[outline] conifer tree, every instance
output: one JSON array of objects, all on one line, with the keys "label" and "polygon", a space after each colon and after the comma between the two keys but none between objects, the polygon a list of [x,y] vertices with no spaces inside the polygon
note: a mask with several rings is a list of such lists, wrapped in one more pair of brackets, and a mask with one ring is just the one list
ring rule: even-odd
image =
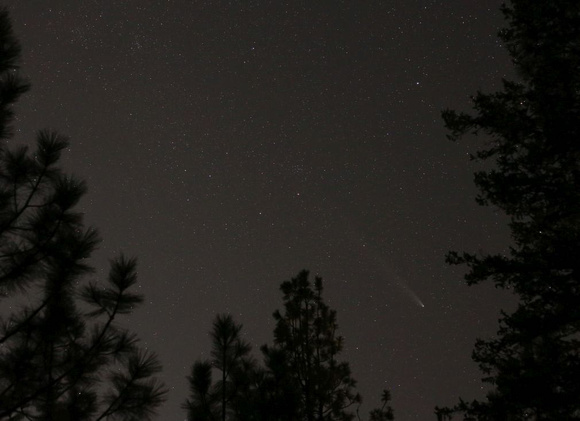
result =
[{"label": "conifer tree", "polygon": [[[188,378],[190,384],[191,398],[187,400],[184,406],[188,413],[189,421],[226,420],[228,412],[237,413],[239,408],[234,402],[241,404],[240,400],[236,399],[243,390],[248,378],[253,371],[253,362],[249,356],[251,346],[239,336],[243,325],[235,323],[231,315],[221,314],[215,318],[210,335],[212,341],[211,360],[199,360],[194,363],[191,374]],[[214,367],[219,373],[219,380],[214,384],[212,380],[212,371]]]},{"label": "conifer tree", "polygon": [[[580,250],[580,33],[580,3],[562,0],[548,1],[512,0],[501,8],[509,26],[499,34],[508,49],[519,77],[517,81],[504,81],[502,91],[490,94],[479,93],[473,98],[475,115],[445,111],[443,117],[453,140],[467,134],[483,134],[488,142],[472,159],[493,162],[492,169],[475,173],[475,182],[480,192],[477,200],[480,204],[496,206],[507,214],[513,242],[506,255],[448,254],[448,262],[455,264],[466,264],[469,268],[466,278],[468,285],[490,280],[498,287],[513,290],[519,299],[518,308],[511,314],[503,313],[497,338],[477,341],[473,355],[491,389],[485,401],[461,402],[454,410],[465,414],[465,419],[494,420],[580,420],[580,408]],[[451,412],[438,408],[439,418],[450,418]]]},{"label": "conifer tree", "polygon": [[382,404],[381,408],[377,408],[371,411],[369,416],[370,421],[394,421],[394,410],[390,405],[391,395],[388,390],[384,390],[381,399]]},{"label": "conifer tree", "polygon": [[272,356],[275,351],[279,352],[291,387],[297,391],[299,400],[297,419],[307,421],[338,420],[344,421],[354,419],[354,414],[347,409],[361,402],[361,397],[355,390],[356,382],[351,376],[349,364],[338,360],[343,344],[343,339],[337,332],[336,311],[330,309],[322,299],[322,279],[316,276],[313,287],[308,281],[308,271],[302,271],[294,278],[283,283],[280,288],[283,293],[284,313],[277,311],[273,314],[276,321],[273,348],[264,347],[265,354]]},{"label": "conifer tree", "polygon": [[[308,279],[308,271],[303,271],[295,278],[281,284],[284,295],[285,312],[276,311],[274,315],[276,322],[274,345],[261,347],[264,358],[264,367],[260,367],[250,356],[250,346],[240,338],[241,325],[236,324],[230,315],[220,315],[215,319],[211,333],[212,341],[212,360],[199,360],[192,366],[192,373],[188,378],[190,385],[190,397],[183,407],[187,412],[189,421],[250,421],[318,421],[351,420],[355,415],[348,409],[356,405],[357,413],[361,398],[354,390],[356,383],[351,377],[349,363],[336,360],[342,349],[342,338],[337,335],[336,312],[328,307],[322,299],[322,279],[317,277],[313,288]],[[373,421],[392,421],[394,417],[390,403],[390,393],[385,390],[382,397],[382,407],[371,411],[369,419]],[[218,372],[221,380],[215,383],[211,380],[214,367]]]},{"label": "conifer tree", "polygon": [[[164,399],[165,389],[151,377],[161,369],[155,355],[139,350],[135,336],[115,323],[119,316],[130,313],[143,299],[129,290],[136,281],[136,261],[122,256],[112,261],[107,286],[83,280],[93,270],[86,262],[100,240],[95,229],[84,227],[81,214],[75,211],[75,207],[87,190],[83,181],[63,173],[58,165],[61,152],[68,147],[68,141],[56,133],[45,131],[38,133],[36,149],[0,147],[0,301],[2,308],[0,323],[0,419],[23,420],[94,420],[109,419],[148,420]],[[11,106],[29,85],[18,76],[17,69],[20,48],[13,34],[7,10],[1,9],[0,14],[0,141],[8,140],[13,113]]]},{"label": "conifer tree", "polygon": [[301,413],[301,395],[300,390],[296,388],[294,374],[290,371],[286,353],[282,349],[275,347],[271,347],[264,345],[261,350],[264,357],[265,371],[264,377],[258,388],[260,398],[258,411],[260,415],[259,419],[265,421],[289,421],[298,420]]}]

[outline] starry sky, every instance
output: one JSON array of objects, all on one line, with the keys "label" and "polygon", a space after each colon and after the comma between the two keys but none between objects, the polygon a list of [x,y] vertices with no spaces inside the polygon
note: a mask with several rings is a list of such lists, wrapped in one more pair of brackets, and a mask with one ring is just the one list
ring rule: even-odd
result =
[{"label": "starry sky", "polygon": [[476,206],[472,172],[479,167],[467,158],[484,139],[467,139],[459,143],[448,142],[439,112],[446,108],[469,110],[469,94],[499,89],[501,77],[513,77],[510,60],[496,35],[504,23],[497,0],[235,1],[213,0],[5,0],[23,48],[22,69],[33,87],[17,104],[15,144],[32,143],[39,128],[54,128],[72,139],[63,161],[65,168],[88,181],[89,191],[81,207],[88,224],[98,227],[104,240],[93,261],[98,279],[106,276],[108,259],[122,251],[139,259],[139,289],[146,297],[145,305],[124,321],[164,363],[162,378],[170,388],[169,399],[159,413],[158,420],[184,420],[182,405],[187,396],[186,378],[195,359],[209,356],[208,330],[216,313],[228,312],[244,325],[245,338],[256,348],[272,341],[273,311],[282,306],[279,284],[306,268],[324,278],[326,302],[337,311],[340,330],[345,339],[344,359],[349,361],[363,398],[362,417],[378,403],[382,389],[390,388],[397,421],[434,419],[433,407],[456,404],[457,397],[482,397],[481,375],[470,358],[474,340],[495,333],[500,309],[513,306],[513,298],[489,285],[467,287],[462,280],[464,268],[446,266],[443,255],[450,249],[501,253],[509,243],[505,216],[493,209]]}]

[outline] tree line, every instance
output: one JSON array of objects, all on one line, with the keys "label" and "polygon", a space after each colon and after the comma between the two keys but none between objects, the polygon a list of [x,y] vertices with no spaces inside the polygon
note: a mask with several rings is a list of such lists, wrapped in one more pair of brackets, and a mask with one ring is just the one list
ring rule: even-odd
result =
[{"label": "tree line", "polygon": [[[494,164],[475,174],[474,181],[479,190],[478,204],[498,208],[508,216],[512,241],[506,254],[481,255],[452,251],[447,256],[448,263],[467,265],[466,283],[472,285],[486,281],[514,292],[519,304],[513,313],[502,313],[496,337],[477,340],[473,354],[489,390],[484,400],[461,400],[452,407],[436,407],[434,417],[440,421],[456,419],[484,421],[548,420],[580,420],[580,162],[580,2],[557,0],[549,2],[513,0],[501,6],[508,26],[498,34],[511,56],[518,80],[504,82],[501,90],[492,94],[479,92],[473,96],[473,114],[444,110],[443,119],[453,142],[472,135],[483,137],[482,147],[470,158]],[[87,190],[84,182],[64,172],[58,162],[69,141],[57,132],[39,131],[35,148],[5,146],[12,133],[13,105],[31,86],[17,73],[20,48],[5,8],[0,13],[0,265],[0,420],[150,420],[166,398],[167,388],[155,378],[162,368],[156,355],[141,349],[137,336],[117,323],[143,302],[143,297],[132,290],[136,282],[136,260],[122,255],[112,259],[106,284],[83,282],[93,268],[86,262],[99,242],[98,231],[86,227],[75,208]],[[325,421],[357,419],[361,400],[347,362],[340,359],[344,339],[339,335],[335,311],[325,305],[321,278],[310,282],[307,270],[281,285],[284,308],[275,312],[274,344],[262,346],[260,363],[241,334],[242,327],[228,314],[217,315],[210,331],[212,342],[211,358],[194,362],[189,377],[189,396],[183,407],[190,421],[282,420]],[[382,393],[382,407],[369,412],[370,421],[394,420],[389,391]]]},{"label": "tree line", "polygon": [[[250,420],[295,420],[314,421],[331,420],[352,421],[358,413],[361,397],[356,391],[356,382],[352,377],[348,362],[338,360],[343,347],[343,339],[338,333],[336,312],[327,306],[322,297],[322,278],[316,277],[312,286],[307,271],[302,271],[296,277],[282,283],[280,288],[283,294],[284,310],[273,313],[276,321],[273,346],[264,345],[261,349],[264,361],[261,367],[251,354],[251,347],[241,336],[242,325],[236,323],[231,315],[221,314],[215,318],[210,334],[212,341],[211,359],[196,361],[189,377],[190,397],[185,404],[189,420],[203,421]],[[382,394],[383,407],[372,410],[368,419],[374,421],[386,421],[394,419],[388,390]],[[213,370],[218,373],[215,382],[212,377]]]}]

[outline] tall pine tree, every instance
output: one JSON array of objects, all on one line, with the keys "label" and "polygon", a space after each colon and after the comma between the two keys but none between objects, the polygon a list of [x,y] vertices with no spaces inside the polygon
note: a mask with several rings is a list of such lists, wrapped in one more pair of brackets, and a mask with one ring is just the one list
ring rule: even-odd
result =
[{"label": "tall pine tree", "polygon": [[[120,257],[112,261],[107,285],[83,282],[83,278],[93,270],[86,262],[100,240],[94,229],[84,227],[81,214],[74,209],[87,189],[82,181],[63,173],[58,164],[61,153],[68,145],[68,141],[54,132],[39,132],[36,149],[0,147],[0,301],[2,305],[0,324],[0,419],[85,420],[117,419],[132,420],[148,420],[164,399],[165,389],[151,377],[161,369],[155,355],[143,352],[138,348],[136,336],[116,324],[119,316],[130,313],[143,299],[129,290],[136,281],[136,260]],[[10,126],[13,116],[12,105],[29,85],[16,73],[20,48],[13,34],[7,10],[1,9],[0,14],[0,141],[5,142],[11,133]],[[84,305],[78,306],[79,298]]]},{"label": "tall pine tree", "polygon": [[[220,315],[215,319],[211,333],[213,345],[210,360],[196,362],[188,379],[190,384],[190,397],[184,405],[190,421],[310,421],[339,421],[352,420],[355,416],[351,409],[356,406],[357,414],[361,398],[355,391],[356,382],[351,378],[349,363],[337,360],[342,348],[342,339],[337,333],[336,312],[328,307],[322,298],[322,279],[317,277],[313,286],[309,283],[307,271],[302,271],[296,278],[282,283],[281,288],[284,295],[284,313],[277,311],[273,314],[276,320],[274,345],[262,347],[264,367],[259,367],[249,355],[250,347],[240,336],[241,325],[235,323],[230,315]],[[369,416],[370,421],[390,421],[394,419],[393,410],[389,405],[390,393],[384,390],[382,397],[382,407],[372,410]],[[218,372],[219,380],[215,383],[211,377],[214,371]]]},{"label": "tall pine tree", "polygon": [[[501,8],[509,26],[499,34],[508,49],[519,77],[518,81],[504,81],[502,91],[491,94],[478,93],[473,99],[475,115],[445,111],[443,117],[453,140],[467,134],[483,134],[488,142],[472,159],[494,163],[493,169],[476,173],[475,182],[480,192],[477,200],[480,204],[495,206],[507,213],[513,242],[508,255],[484,255],[450,253],[447,260],[454,264],[465,264],[470,268],[465,278],[470,285],[491,279],[497,287],[513,290],[520,300],[516,312],[502,315],[497,338],[477,341],[473,357],[485,375],[484,381],[492,387],[485,401],[462,402],[454,409],[465,414],[466,419],[493,420],[580,420],[580,412],[580,238],[580,2],[561,0],[547,1],[513,0]],[[439,417],[450,417],[450,411],[438,409]]]},{"label": "tall pine tree", "polygon": [[[229,412],[236,414],[235,419],[239,419],[238,413],[242,404],[239,397],[254,369],[253,360],[248,356],[251,349],[249,344],[241,338],[240,333],[243,325],[236,323],[231,315],[221,314],[215,317],[210,335],[212,341],[211,360],[199,360],[194,363],[191,374],[188,378],[190,386],[191,396],[186,402],[183,408],[187,410],[189,421],[227,421]],[[213,367],[219,372],[219,380],[214,383],[212,379],[212,371]]]},{"label": "tall pine tree", "polygon": [[325,303],[322,297],[322,278],[316,277],[312,286],[308,278],[308,271],[303,271],[289,281],[283,282],[280,288],[283,294],[284,313],[277,311],[273,314],[276,321],[273,348],[264,347],[265,355],[271,355],[276,351],[280,353],[291,385],[298,393],[299,400],[297,419],[305,421],[339,420],[344,421],[352,420],[355,416],[348,408],[361,402],[361,397],[355,390],[356,382],[351,376],[349,364],[338,359],[343,347],[343,339],[337,331],[336,311],[330,309]]}]

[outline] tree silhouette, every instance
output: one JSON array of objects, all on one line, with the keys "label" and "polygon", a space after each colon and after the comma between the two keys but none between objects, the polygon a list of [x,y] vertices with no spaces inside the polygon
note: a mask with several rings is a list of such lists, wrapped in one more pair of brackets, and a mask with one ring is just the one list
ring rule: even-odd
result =
[{"label": "tree silhouette", "polygon": [[[188,413],[189,421],[208,420],[226,420],[228,409],[235,412],[238,407],[231,403],[241,392],[248,377],[253,370],[253,362],[248,355],[251,349],[248,343],[240,338],[240,332],[243,325],[235,323],[231,315],[221,314],[216,317],[210,335],[212,342],[211,361],[196,361],[192,369],[192,374],[188,377],[190,385],[191,397],[184,406]],[[220,371],[220,380],[213,385],[212,381],[212,367]]]},{"label": "tree silhouette", "polygon": [[187,410],[188,421],[214,421],[220,419],[216,409],[216,405],[218,396],[212,391],[212,365],[210,361],[202,361],[198,360],[194,364],[192,368],[191,374],[188,378],[190,393],[190,397],[182,407]]},{"label": "tree silhouette", "polygon": [[270,357],[275,350],[281,352],[287,375],[292,381],[292,386],[297,390],[300,399],[298,413],[298,419],[310,421],[335,420],[351,420],[355,415],[347,410],[350,406],[360,403],[361,399],[360,395],[354,391],[357,382],[352,379],[349,364],[336,360],[343,348],[343,338],[337,335],[336,311],[330,309],[322,300],[322,279],[316,276],[313,288],[308,279],[308,271],[302,271],[294,278],[283,283],[280,288],[283,293],[284,313],[277,311],[273,314],[276,321],[273,349],[265,346],[263,351]]},{"label": "tree silhouette", "polygon": [[[84,276],[93,271],[86,261],[99,242],[97,231],[83,226],[82,217],[74,208],[86,191],[85,183],[63,173],[58,164],[61,153],[68,145],[68,141],[55,133],[45,131],[38,134],[36,150],[30,151],[25,147],[11,150],[2,145],[0,149],[0,299],[3,303],[0,330],[0,419],[87,420],[113,419],[138,420],[149,419],[164,398],[164,388],[151,377],[161,369],[154,354],[140,352],[135,336],[115,323],[119,315],[130,313],[142,300],[142,296],[130,293],[130,288],[136,281],[136,261],[122,256],[112,261],[107,286],[82,282]],[[3,142],[9,137],[13,114],[11,106],[29,86],[16,72],[20,48],[13,34],[8,14],[3,8],[0,12],[0,137]]]},{"label": "tree silhouette", "polygon": [[8,13],[5,8],[0,8],[0,40],[2,40],[0,47],[0,140],[3,141],[9,137],[11,133],[10,123],[11,123],[14,113],[11,106],[17,101],[21,94],[25,93],[30,87],[29,83],[20,76],[17,72],[21,49],[19,42],[14,35]]},{"label": "tree silhouette", "polygon": [[494,162],[493,169],[476,173],[475,182],[479,189],[478,203],[500,207],[509,217],[513,242],[508,255],[477,256],[469,253],[449,253],[448,262],[455,264],[465,264],[470,268],[466,278],[468,285],[491,279],[497,287],[513,290],[521,300],[514,314],[502,314],[497,338],[477,341],[473,356],[485,375],[484,381],[493,386],[485,402],[462,402],[454,409],[465,414],[466,419],[492,420],[580,420],[580,304],[579,261],[580,247],[580,90],[580,4],[561,0],[542,2],[514,0],[501,8],[510,26],[499,34],[507,46],[520,79],[516,82],[504,81],[502,91],[491,94],[478,93],[473,99],[476,115],[444,111],[443,116],[452,140],[471,133],[488,135],[488,147],[477,152],[473,159]]},{"label": "tree silhouette", "polygon": [[374,409],[370,413],[370,418],[369,416],[370,421],[394,421],[394,412],[393,408],[389,404],[391,399],[391,395],[388,390],[384,390],[380,400],[383,404],[381,408]]},{"label": "tree silhouette", "polygon": [[260,414],[259,419],[266,421],[289,421],[298,420],[300,415],[301,395],[299,389],[295,387],[295,383],[294,374],[290,372],[286,354],[283,350],[273,347],[264,346],[261,348],[264,358],[265,370],[263,378],[258,388],[259,394],[259,398],[256,412]]},{"label": "tree silhouette", "polygon": [[[313,288],[308,280],[308,271],[301,271],[297,277],[282,284],[285,312],[276,311],[274,315],[276,322],[274,345],[261,347],[265,366],[261,367],[249,356],[250,346],[240,338],[241,325],[236,324],[230,315],[219,315],[213,323],[211,361],[196,361],[188,378],[190,386],[190,397],[182,407],[187,411],[189,421],[215,421],[219,419],[233,421],[316,421],[352,420],[355,415],[347,410],[352,406],[360,404],[362,398],[354,390],[356,383],[351,377],[349,363],[336,361],[342,349],[342,338],[337,335],[336,312],[328,307],[322,299],[322,279],[317,277]],[[370,421],[390,421],[394,419],[393,410],[389,405],[390,393],[385,390],[382,397],[383,407],[370,412]],[[213,384],[212,371],[215,367],[220,373],[220,381]]]}]

